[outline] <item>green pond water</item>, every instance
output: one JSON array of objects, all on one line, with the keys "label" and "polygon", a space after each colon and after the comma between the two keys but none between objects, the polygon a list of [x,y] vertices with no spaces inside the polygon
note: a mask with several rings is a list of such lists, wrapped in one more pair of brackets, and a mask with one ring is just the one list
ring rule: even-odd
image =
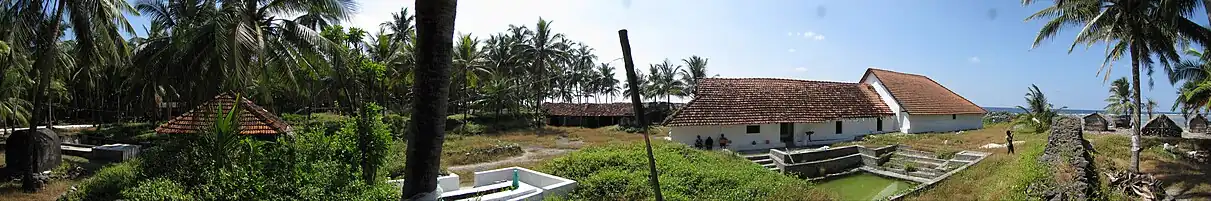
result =
[{"label": "green pond water", "polygon": [[860,172],[833,179],[825,180],[816,184],[815,188],[822,189],[826,192],[830,192],[839,195],[842,200],[876,200],[894,195],[897,193],[914,187],[916,184],[911,182],[900,180],[887,178],[864,172]]}]

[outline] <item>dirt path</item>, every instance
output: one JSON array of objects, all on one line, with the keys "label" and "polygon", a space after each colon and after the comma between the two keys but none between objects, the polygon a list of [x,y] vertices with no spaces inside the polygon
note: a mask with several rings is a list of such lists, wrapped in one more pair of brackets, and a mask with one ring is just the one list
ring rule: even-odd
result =
[{"label": "dirt path", "polygon": [[497,161],[482,163],[454,166],[448,167],[448,170],[453,171],[470,171],[472,172],[489,170],[493,168],[498,168],[502,165],[517,163],[535,162],[553,156],[561,155],[574,150],[575,149],[559,149],[536,147],[527,147],[522,149],[524,151],[523,155]]}]

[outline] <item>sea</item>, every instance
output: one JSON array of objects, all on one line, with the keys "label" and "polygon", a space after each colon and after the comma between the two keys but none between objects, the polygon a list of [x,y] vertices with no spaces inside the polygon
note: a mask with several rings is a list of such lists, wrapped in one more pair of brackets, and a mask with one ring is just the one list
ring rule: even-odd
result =
[{"label": "sea", "polygon": [[[1094,113],[1106,114],[1105,110],[1072,109],[1063,109],[1058,111],[1059,114],[1065,115],[1082,116]],[[1176,112],[1154,112],[1154,115],[1165,115],[1167,116],[1181,127],[1185,128],[1185,127],[1188,122],[1184,116],[1180,113]],[[1026,111],[1019,108],[1013,107],[982,107],[989,112],[999,112],[1022,113]],[[1153,118],[1146,113],[1145,113],[1140,114],[1144,117],[1145,120]]]}]

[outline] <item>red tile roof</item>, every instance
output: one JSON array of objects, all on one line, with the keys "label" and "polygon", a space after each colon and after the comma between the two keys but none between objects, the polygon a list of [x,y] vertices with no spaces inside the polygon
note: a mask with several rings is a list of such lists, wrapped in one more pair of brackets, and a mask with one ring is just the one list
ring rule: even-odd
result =
[{"label": "red tile roof", "polygon": [[606,104],[594,103],[584,103],[580,104],[574,103],[543,103],[542,108],[548,115],[559,116],[633,116],[633,106],[629,103],[610,103]]},{"label": "red tile roof", "polygon": [[866,84],[765,78],[706,78],[699,83],[698,94],[688,105],[676,112],[663,123],[667,126],[733,125],[781,123],[804,123],[821,122],[843,118],[889,116],[893,115],[889,108],[884,104],[871,86]]},{"label": "red tile roof", "polygon": [[869,76],[875,76],[887,89],[891,95],[899,104],[901,108],[910,114],[982,114],[988,112],[965,98],[957,94],[929,78],[925,76],[891,71],[879,69],[871,68],[863,75],[862,81]]},{"label": "red tile roof", "polygon": [[[171,120],[155,129],[156,132],[162,134],[184,134],[199,133],[209,129],[218,115],[216,109],[220,107],[225,111],[231,111],[235,102],[235,96],[225,93],[217,96],[212,100],[202,104],[194,109]],[[254,104],[249,100],[245,98],[241,98],[240,104],[240,134],[249,135],[269,135],[288,134],[292,133],[292,128],[281,119],[261,107]]]}]

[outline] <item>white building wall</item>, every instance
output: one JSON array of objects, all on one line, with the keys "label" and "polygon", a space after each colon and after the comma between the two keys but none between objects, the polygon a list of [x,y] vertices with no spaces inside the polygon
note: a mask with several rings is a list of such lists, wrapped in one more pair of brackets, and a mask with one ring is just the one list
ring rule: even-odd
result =
[{"label": "white building wall", "polygon": [[[787,147],[786,143],[781,142],[780,124],[762,124],[759,133],[748,134],[745,125],[701,126],[671,127],[671,140],[692,146],[697,136],[701,136],[704,140],[709,136],[714,140],[717,146],[719,134],[724,134],[732,143],[729,149],[734,151],[743,150],[755,150]],[[800,146],[828,144],[851,140],[859,136],[879,133],[896,132],[894,117],[888,116],[883,118],[883,131],[877,131],[876,118],[854,118],[842,120],[842,133],[836,134],[835,121],[815,123],[795,123],[794,130],[794,145]],[[806,132],[813,131],[809,141]]]},{"label": "white building wall", "polygon": [[889,91],[878,78],[872,75],[873,76],[866,76],[865,79],[860,82],[872,85],[876,92],[882,100],[890,109],[895,116],[894,120],[898,120],[892,125],[896,128],[901,132],[907,132],[910,126],[906,123],[907,121],[907,114],[901,110],[901,106],[899,104],[890,93]]},{"label": "white building wall", "polygon": [[945,132],[952,131],[980,129],[983,127],[982,118],[984,114],[961,114],[957,115],[931,115],[907,115],[908,121],[904,124],[911,124],[911,127],[905,133]]}]

